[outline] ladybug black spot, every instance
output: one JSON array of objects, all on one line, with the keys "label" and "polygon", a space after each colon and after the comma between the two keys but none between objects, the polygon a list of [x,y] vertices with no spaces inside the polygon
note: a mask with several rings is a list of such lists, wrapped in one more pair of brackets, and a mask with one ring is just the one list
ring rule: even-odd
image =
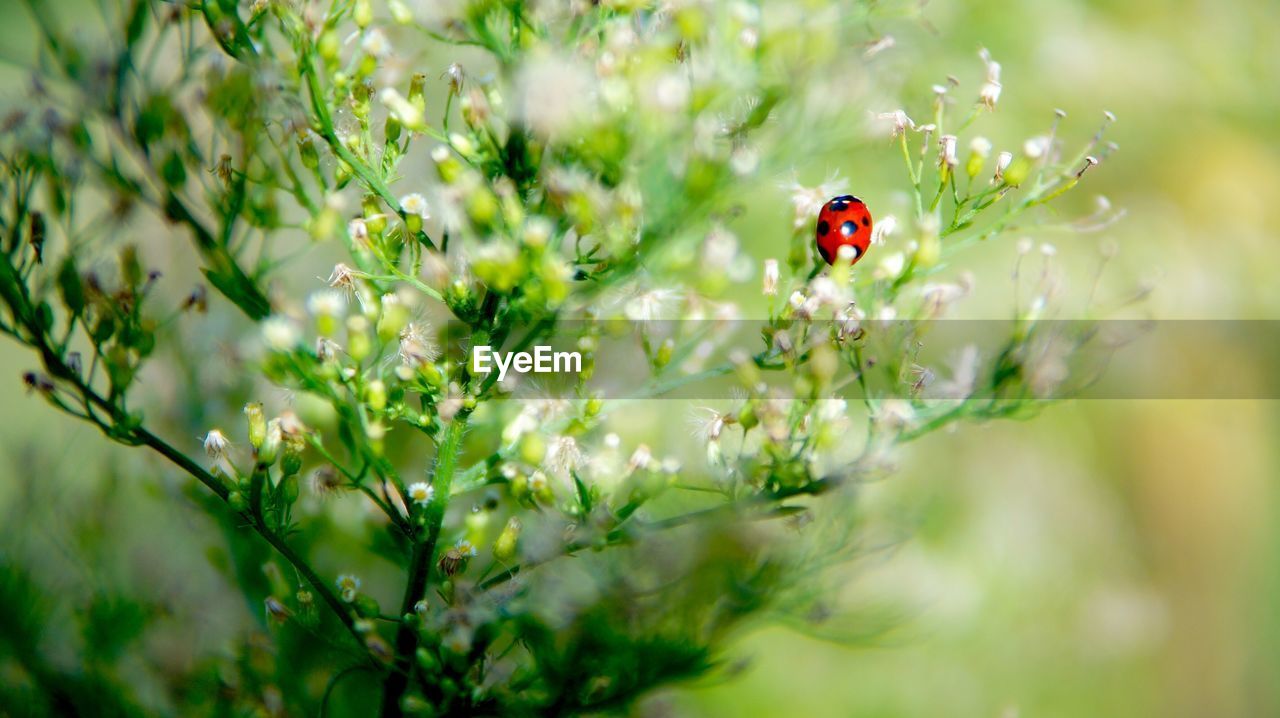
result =
[{"label": "ladybug black spot", "polygon": [[817,228],[817,234],[825,236],[830,231],[830,227],[827,221],[823,220],[818,223]]},{"label": "ladybug black spot", "polygon": [[818,245],[818,249],[819,253],[825,262],[831,265],[832,260],[825,247]]},{"label": "ladybug black spot", "polygon": [[832,201],[829,206],[831,210],[837,212],[841,212],[848,208],[848,204],[841,200],[837,199]]},{"label": "ladybug black spot", "polygon": [[870,220],[869,216],[864,215],[861,219],[863,226],[870,226]]},{"label": "ladybug black spot", "polygon": [[861,255],[863,250],[860,246],[855,244],[850,244],[852,245],[847,245],[852,247],[854,251],[854,255],[853,259],[858,259]]},{"label": "ladybug black spot", "polygon": [[847,220],[841,224],[840,229],[841,234],[846,237],[853,235],[857,229],[856,224],[851,220]]}]

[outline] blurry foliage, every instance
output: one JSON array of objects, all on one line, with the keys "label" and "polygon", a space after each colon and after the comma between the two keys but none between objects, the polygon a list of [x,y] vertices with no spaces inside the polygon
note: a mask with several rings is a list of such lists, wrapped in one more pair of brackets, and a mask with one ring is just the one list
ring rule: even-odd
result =
[{"label": "blurry foliage", "polygon": [[[1074,152],[1059,136],[1060,116],[1042,136],[997,147],[975,133],[1001,100],[1001,66],[983,50],[968,82],[949,79],[911,115],[877,103],[876,66],[886,36],[864,28],[920,21],[915,3],[798,4],[477,2],[422,9],[364,1],[103,5],[109,35],[88,48],[61,29],[50,6],[29,1],[42,36],[30,106],[4,120],[0,283],[4,332],[32,350],[41,367],[26,374],[27,388],[121,444],[148,447],[198,481],[189,493],[227,537],[210,561],[260,618],[258,629],[236,640],[232,664],[212,660],[166,674],[166,692],[145,709],[186,715],[364,713],[378,700],[383,715],[552,714],[625,710],[659,685],[706,674],[721,664],[727,639],[746,622],[769,617],[854,638],[877,632],[882,618],[859,626],[823,588],[826,571],[862,550],[848,507],[860,481],[887,473],[893,448],[960,421],[1030,416],[1068,380],[1062,358],[1087,339],[1048,328],[1058,283],[1044,244],[1000,355],[963,357],[945,383],[913,361],[921,338],[972,286],[968,277],[948,275],[974,246],[1061,219],[1045,211],[1113,152],[1101,130]],[[794,219],[784,257],[763,264],[768,319],[761,342],[725,365],[695,370],[691,361],[708,336],[650,334],[647,319],[735,316],[728,291],[754,279],[756,265],[730,229],[753,191],[849,136],[896,143],[908,201],[901,219],[879,215],[875,254],[856,266],[826,266],[812,247],[815,212],[843,183],[788,184]],[[636,321],[652,398],[702,377],[735,375],[743,398],[701,413],[695,434],[706,461],[677,461],[677,447],[648,447],[627,436],[626,405],[579,390],[572,398],[507,403],[494,374],[474,376],[449,353],[455,342],[524,348],[555,336],[566,317]],[[20,704],[44,699],[51,710],[139,711],[128,683],[112,675],[158,612],[144,589],[87,598],[78,614],[82,648],[74,671],[51,666],[30,627],[47,623],[45,591],[20,564],[5,564],[3,596]],[[202,448],[162,438],[164,412],[200,416],[209,400],[198,388],[211,362],[180,328],[221,305],[235,308],[261,332],[256,354],[235,364],[261,375],[239,431],[206,428]],[[118,236],[132,223],[161,220],[182,230],[212,290],[166,297],[146,245]],[[340,249],[327,286],[304,297],[289,265],[312,244]],[[876,371],[895,389],[852,408],[829,393]],[[466,54],[441,75],[417,67],[413,47],[425,44]],[[384,606],[363,582],[389,564],[401,573],[400,599]],[[908,321],[891,354],[864,358],[868,333],[897,331]],[[583,322],[575,339],[592,373],[600,323]],[[167,370],[189,378],[156,408],[154,378]],[[290,391],[293,408],[269,416],[266,383]],[[1085,229],[1117,218],[1106,206],[1066,228]],[[787,391],[763,389],[762,372],[783,372]],[[410,178],[429,157],[434,178]],[[1036,245],[1019,240],[1019,268]]]}]

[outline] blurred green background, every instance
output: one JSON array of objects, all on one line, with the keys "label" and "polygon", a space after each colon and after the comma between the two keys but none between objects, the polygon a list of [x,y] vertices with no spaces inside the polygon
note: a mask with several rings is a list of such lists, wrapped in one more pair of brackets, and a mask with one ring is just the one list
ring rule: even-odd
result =
[{"label": "blurred green background", "polygon": [[[930,437],[902,454],[899,473],[866,488],[861,509],[870,531],[888,546],[847,567],[848,599],[897,607],[895,629],[852,647],[776,627],[747,632],[733,650],[733,675],[666,690],[639,709],[653,715],[966,716],[1256,716],[1280,712],[1280,525],[1275,482],[1280,476],[1280,406],[1266,401],[1090,401],[1058,405],[1033,422],[974,427]],[[1144,282],[1153,290],[1142,311],[1158,318],[1275,318],[1280,316],[1280,92],[1280,11],[1272,0],[1193,1],[934,0],[918,22],[872,23],[897,41],[878,58],[881,71],[903,75],[909,110],[922,114],[929,86],[952,74],[962,77],[967,97],[981,77],[975,51],[985,45],[1004,66],[1002,106],[983,131],[995,140],[1043,134],[1056,107],[1069,113],[1061,134],[1075,145],[1089,138],[1104,108],[1120,117],[1111,134],[1121,152],[1089,176],[1088,192],[1104,194],[1129,215],[1102,235],[1050,235],[1068,265],[1089,268],[1107,239],[1119,248],[1108,287],[1117,295]],[[6,377],[0,430],[0,551],[39,562],[58,598],[45,622],[51,646],[75,646],[76,640],[59,634],[58,616],[101,583],[154,589],[156,630],[132,660],[157,671],[224,648],[223,637],[260,608],[229,604],[203,554],[217,538],[195,509],[166,510],[185,501],[137,458],[22,392],[17,376],[32,360],[9,343],[0,345],[0,377]],[[6,2],[0,9],[0,96],[8,106],[25,92],[31,28],[21,8]],[[887,143],[857,155],[796,160],[812,178],[838,168],[856,193],[877,197],[876,172],[898,169]],[[780,256],[790,211],[784,204],[734,228],[755,257]],[[965,257],[965,267],[1005,303],[1013,254],[1008,243]]]}]

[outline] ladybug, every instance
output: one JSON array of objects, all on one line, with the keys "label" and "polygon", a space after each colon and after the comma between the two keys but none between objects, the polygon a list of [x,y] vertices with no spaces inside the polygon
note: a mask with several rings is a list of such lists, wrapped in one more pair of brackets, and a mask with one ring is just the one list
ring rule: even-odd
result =
[{"label": "ladybug", "polygon": [[833,264],[841,246],[846,245],[853,247],[854,252],[851,263],[856,263],[866,252],[870,245],[873,224],[869,210],[863,201],[851,195],[842,195],[829,200],[821,209],[816,227],[816,242],[819,253],[828,264]]}]

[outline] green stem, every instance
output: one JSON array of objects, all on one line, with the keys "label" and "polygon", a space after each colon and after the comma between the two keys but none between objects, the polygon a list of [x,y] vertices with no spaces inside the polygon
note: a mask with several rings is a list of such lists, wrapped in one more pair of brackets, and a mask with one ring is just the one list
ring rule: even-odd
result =
[{"label": "green stem", "polygon": [[[435,490],[434,498],[425,510],[426,538],[415,543],[412,554],[408,580],[401,603],[400,616],[411,613],[416,603],[423,598],[431,579],[431,568],[450,498],[452,483],[457,466],[463,437],[469,416],[465,413],[459,413],[448,427],[437,451],[432,483]],[[413,655],[417,647],[417,634],[413,627],[403,622],[396,634],[394,666],[385,679],[381,715],[385,717],[401,716],[401,700],[407,687],[412,665]]]}]

